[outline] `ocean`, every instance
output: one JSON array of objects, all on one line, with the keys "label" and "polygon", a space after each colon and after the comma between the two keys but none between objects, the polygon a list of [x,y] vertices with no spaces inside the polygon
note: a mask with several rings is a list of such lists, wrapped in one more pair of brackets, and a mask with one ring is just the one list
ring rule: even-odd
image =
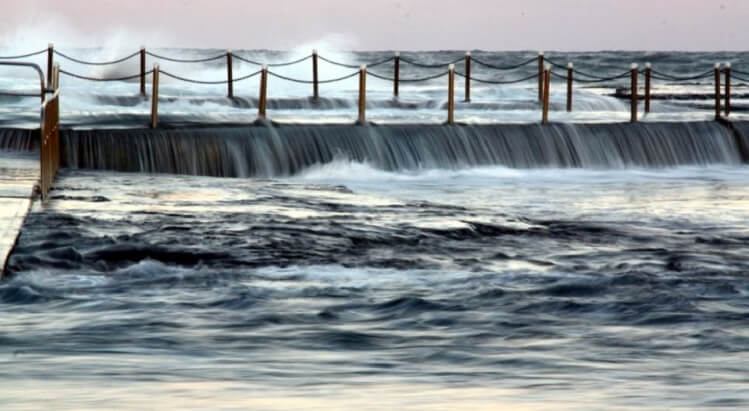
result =
[{"label": "ocean", "polygon": [[[139,98],[137,82],[91,83],[62,79],[63,165],[47,203],[35,202],[9,264],[10,275],[0,282],[0,397],[4,408],[371,409],[742,409],[749,406],[749,262],[749,123],[745,122],[744,86],[736,85],[731,126],[712,121],[712,77],[700,81],[656,83],[653,111],[638,125],[629,124],[629,101],[620,97],[629,79],[576,89],[574,112],[564,112],[564,82],[552,83],[552,125],[541,125],[535,81],[505,86],[474,84],[471,103],[458,102],[455,126],[445,126],[446,78],[401,85],[400,99],[392,99],[392,83],[369,80],[368,126],[355,126],[357,80],[321,86],[321,101],[310,101],[311,85],[270,81],[268,114],[273,123],[256,124],[257,78],[235,84],[236,100],[224,99],[225,86],[188,85],[175,81],[162,84],[164,129],[147,130],[150,102]],[[730,61],[740,70],[749,53],[545,53],[549,58],[604,77],[626,72],[631,62],[650,62],[660,71],[684,77],[710,70],[715,61]],[[36,134],[24,130],[38,121],[38,100],[5,96],[0,107],[0,147],[33,159]],[[192,78],[220,79],[225,73],[222,61],[161,67]],[[472,52],[473,57],[501,66],[535,57],[535,52]],[[329,58],[355,65],[387,58],[393,52],[328,53]],[[464,52],[402,53],[403,57],[430,64],[457,60]],[[472,68],[479,78],[512,79],[536,72],[533,64],[507,74]],[[305,53],[244,52],[265,62],[291,60]],[[97,67],[83,75],[132,74],[137,62],[107,71]],[[308,64],[270,69],[303,78],[312,75]],[[213,56],[218,50],[163,50],[164,55]],[[353,69],[321,65],[321,78],[334,78]],[[401,65],[402,78],[428,75],[430,69]],[[84,49],[75,55],[101,60],[118,56]],[[27,87],[17,79],[0,78],[0,89]],[[257,67],[239,65],[234,76],[250,73]]]}]

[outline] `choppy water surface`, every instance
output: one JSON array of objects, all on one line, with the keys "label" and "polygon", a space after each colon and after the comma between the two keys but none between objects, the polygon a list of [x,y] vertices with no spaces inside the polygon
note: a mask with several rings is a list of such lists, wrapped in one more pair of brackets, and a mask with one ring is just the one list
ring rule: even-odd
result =
[{"label": "choppy water surface", "polygon": [[749,291],[747,253],[749,249],[749,171],[744,167],[605,170],[514,170],[497,167],[393,173],[376,170],[365,164],[338,161],[283,179],[228,179],[65,170],[49,204],[35,206],[10,265],[14,275],[0,285],[2,316],[0,396],[6,406],[106,407],[405,408],[708,408],[749,406]]}]

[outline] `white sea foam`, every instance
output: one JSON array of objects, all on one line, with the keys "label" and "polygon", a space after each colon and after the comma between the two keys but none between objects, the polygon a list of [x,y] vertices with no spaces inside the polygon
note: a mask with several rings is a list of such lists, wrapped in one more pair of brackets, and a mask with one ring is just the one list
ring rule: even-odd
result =
[{"label": "white sea foam", "polygon": [[743,181],[749,177],[749,172],[745,167],[712,165],[707,167],[689,166],[656,169],[650,168],[605,169],[585,168],[545,168],[521,169],[498,166],[487,166],[456,169],[423,169],[388,171],[376,168],[366,162],[360,162],[343,159],[338,159],[323,165],[316,165],[308,168],[292,179],[308,181],[327,181],[384,183],[393,182],[430,182],[444,184],[487,184],[527,182],[543,183],[580,184],[581,182],[616,183],[628,182],[679,181],[694,179],[713,179],[718,182]]}]

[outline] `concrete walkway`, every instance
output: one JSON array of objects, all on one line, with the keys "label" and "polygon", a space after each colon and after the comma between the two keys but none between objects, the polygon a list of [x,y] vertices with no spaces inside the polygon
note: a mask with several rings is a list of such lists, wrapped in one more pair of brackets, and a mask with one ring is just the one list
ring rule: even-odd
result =
[{"label": "concrete walkway", "polygon": [[0,151],[0,279],[3,276],[9,255],[16,242],[25,219],[29,211],[34,193],[34,188],[39,178],[39,166],[38,153],[17,153]]}]

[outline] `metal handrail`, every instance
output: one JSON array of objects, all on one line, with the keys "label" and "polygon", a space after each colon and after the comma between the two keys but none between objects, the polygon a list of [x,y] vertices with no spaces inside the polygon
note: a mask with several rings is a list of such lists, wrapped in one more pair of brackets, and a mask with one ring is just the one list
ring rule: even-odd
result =
[{"label": "metal handrail", "polygon": [[[0,61],[0,66],[24,67],[32,69],[39,75],[40,89],[39,94],[31,93],[6,92],[0,91],[0,95],[19,96],[26,96],[30,97],[39,96],[42,103],[40,109],[40,172],[39,187],[42,200],[46,199],[60,164],[59,117],[59,90],[48,89],[43,71],[37,64],[25,62],[14,62]],[[54,93],[50,98],[46,98],[48,93]],[[55,73],[60,69],[56,66]]]},{"label": "metal handrail", "polygon": [[[53,91],[46,87],[45,77],[43,72],[41,68],[37,64],[33,63],[23,62],[18,62],[0,61],[0,66],[4,66],[27,67],[35,70],[39,76],[40,82],[40,92],[38,95],[41,99],[42,103],[44,103],[46,94]],[[0,95],[5,95],[16,96],[20,93],[5,93],[0,90]],[[30,97],[37,96],[37,94],[29,94]]]}]

